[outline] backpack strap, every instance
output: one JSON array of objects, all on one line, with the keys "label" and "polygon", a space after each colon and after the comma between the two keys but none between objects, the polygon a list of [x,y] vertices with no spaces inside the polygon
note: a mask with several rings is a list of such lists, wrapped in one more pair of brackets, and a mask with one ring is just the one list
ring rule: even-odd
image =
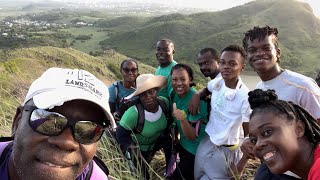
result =
[{"label": "backpack strap", "polygon": [[[103,178],[100,176],[104,176],[103,174],[108,177],[109,173],[109,171],[107,167],[104,162],[100,159],[98,157],[94,156],[92,161],[90,161],[89,166],[89,170],[85,178],[85,180],[95,179],[99,178]],[[95,164],[101,169],[99,170],[95,167]],[[98,171],[100,172],[97,172]]]},{"label": "backpack strap", "polygon": [[119,91],[119,85],[120,81],[117,81],[113,83],[113,84],[115,88],[115,99],[117,101],[115,101],[117,105],[119,103],[119,99],[118,95]]},{"label": "backpack strap", "polygon": [[133,131],[136,135],[137,134],[141,133],[144,126],[145,116],[144,109],[142,103],[139,103],[135,105],[137,107],[138,113],[138,119],[136,128],[133,129]]},{"label": "backpack strap", "polygon": [[94,155],[93,160],[99,167],[106,175],[109,175],[109,170],[104,162],[99,158],[95,156]]},{"label": "backpack strap", "polygon": [[[136,128],[133,129],[133,131],[136,135],[137,134],[141,133],[144,126],[145,118],[144,108],[141,102],[140,102],[134,106],[138,107],[137,108],[138,112],[138,119]],[[167,120],[167,127],[169,127],[173,121],[171,114],[170,107],[168,108],[164,100],[158,97],[157,98],[157,102],[160,106],[164,113]]]},{"label": "backpack strap", "polygon": [[3,163],[10,149],[13,145],[13,142],[12,141],[7,144],[5,146],[2,152],[2,147],[0,147],[1,148],[0,151],[1,152],[0,161],[1,164],[0,165]]},{"label": "backpack strap", "polygon": [[169,127],[173,121],[173,118],[172,117],[170,105],[169,104],[169,108],[167,105],[164,100],[158,97],[157,96],[157,101],[164,113],[167,120],[167,127]]}]

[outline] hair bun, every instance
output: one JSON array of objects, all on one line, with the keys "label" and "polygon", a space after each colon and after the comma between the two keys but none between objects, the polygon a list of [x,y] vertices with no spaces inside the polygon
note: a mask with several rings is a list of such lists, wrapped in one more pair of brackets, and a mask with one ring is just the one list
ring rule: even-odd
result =
[{"label": "hair bun", "polygon": [[260,89],[256,89],[252,91],[251,90],[248,94],[249,96],[248,100],[250,104],[251,108],[252,109],[256,108],[266,103],[274,101],[278,99],[277,95],[276,95],[274,90],[270,90],[264,91]]}]

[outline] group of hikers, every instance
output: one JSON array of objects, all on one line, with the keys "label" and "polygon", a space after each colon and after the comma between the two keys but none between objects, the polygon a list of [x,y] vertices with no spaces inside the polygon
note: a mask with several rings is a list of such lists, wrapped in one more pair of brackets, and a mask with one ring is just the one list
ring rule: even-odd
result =
[{"label": "group of hikers", "polygon": [[[197,56],[197,63],[203,76],[211,78],[206,87],[198,90],[194,88],[194,73],[190,66],[174,60],[174,43],[168,39],[162,39],[156,43],[156,55],[159,65],[154,74],[139,74],[138,62],[133,59],[125,59],[119,67],[123,79],[113,83],[108,87],[88,71],[76,69],[50,68],[32,83],[23,104],[17,108],[13,121],[11,137],[0,139],[0,179],[6,180],[35,179],[108,179],[108,168],[96,155],[97,143],[105,131],[111,131],[125,157],[129,159],[135,152],[138,158],[133,164],[142,168],[142,179],[149,179],[148,166],[157,150],[162,149],[165,155],[166,167],[165,179],[194,179],[198,180],[221,179],[235,179],[240,178],[249,160],[259,158],[261,163],[255,174],[255,179],[304,179],[313,180],[320,179],[320,95],[320,89],[314,79],[280,67],[280,52],[277,28],[267,26],[262,27],[256,26],[245,33],[242,46],[234,44],[226,46],[220,53],[215,48],[203,48]],[[262,80],[251,92],[241,79],[240,75],[245,68],[246,60]]]}]

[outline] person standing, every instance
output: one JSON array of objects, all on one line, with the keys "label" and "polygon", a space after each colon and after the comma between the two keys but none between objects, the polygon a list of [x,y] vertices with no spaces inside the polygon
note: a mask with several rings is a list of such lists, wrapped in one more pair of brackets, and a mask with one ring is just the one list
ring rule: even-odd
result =
[{"label": "person standing", "polygon": [[181,179],[194,180],[194,174],[193,172],[195,155],[199,144],[205,135],[205,126],[207,122],[208,113],[207,108],[207,103],[204,101],[200,101],[200,112],[193,115],[189,114],[187,107],[192,95],[197,91],[192,87],[193,83],[193,71],[188,65],[184,64],[177,64],[172,68],[171,72],[172,84],[174,92],[172,97],[173,107],[173,111],[174,123],[178,130],[180,137],[180,141],[177,148],[177,153],[178,151],[180,157],[180,161],[177,165],[177,167],[170,178],[176,180]]},{"label": "person standing", "polygon": [[120,72],[123,78],[124,79],[120,81],[120,80],[115,82],[108,87],[110,95],[109,101],[109,105],[112,113],[116,122],[120,121],[121,117],[121,115],[125,112],[121,112],[121,105],[123,105],[127,100],[123,99],[127,96],[131,94],[135,91],[136,85],[136,79],[139,74],[138,64],[136,60],[132,59],[126,59],[121,63],[120,68]]},{"label": "person standing", "polygon": [[160,75],[165,76],[168,82],[166,86],[159,91],[158,94],[160,96],[167,97],[165,98],[170,99],[170,95],[172,91],[172,83],[170,73],[173,66],[177,64],[177,63],[173,58],[175,52],[174,45],[173,41],[169,39],[162,39],[156,43],[156,57],[158,61],[159,65],[157,69],[156,70],[155,75]]},{"label": "person standing", "polygon": [[[219,63],[221,77],[211,80],[208,84],[207,88],[211,93],[211,110],[209,120],[205,130],[207,135],[200,143],[196,153],[194,173],[196,179],[231,179],[238,175],[238,168],[241,172],[244,169],[242,165],[246,163],[248,159],[245,157],[242,158],[242,154],[240,150],[240,139],[243,139],[242,126],[243,126],[245,136],[248,132],[248,123],[251,110],[248,101],[248,94],[249,90],[240,78],[240,74],[245,67],[245,54],[243,48],[237,45],[229,45],[222,50],[222,54]],[[241,167],[237,168],[239,164]]]},{"label": "person standing", "polygon": [[203,48],[199,53],[197,57],[197,62],[199,66],[200,70],[205,77],[210,77],[211,80],[218,76],[220,76],[219,73],[219,67],[218,63],[220,59],[220,55],[218,51],[216,49],[212,48]]},{"label": "person standing", "polygon": [[[268,90],[269,89],[274,90],[280,100],[290,101],[300,106],[309,112],[319,123],[320,119],[320,89],[316,83],[312,78],[303,75],[280,67],[280,61],[281,51],[279,47],[278,29],[267,25],[263,27],[257,26],[247,31],[243,40],[243,46],[246,52],[250,66],[255,70],[262,81],[257,84],[256,89]],[[273,179],[277,178],[286,179],[297,179],[298,177],[290,172],[280,175],[273,175],[264,163],[259,166],[255,179]],[[246,139],[241,148],[242,152],[253,158],[252,145],[249,139]]]}]

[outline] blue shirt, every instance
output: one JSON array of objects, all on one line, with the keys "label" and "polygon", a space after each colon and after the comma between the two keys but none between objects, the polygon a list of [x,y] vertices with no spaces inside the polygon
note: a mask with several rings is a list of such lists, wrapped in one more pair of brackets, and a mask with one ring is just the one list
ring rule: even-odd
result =
[{"label": "blue shirt", "polygon": [[[132,88],[130,89],[125,88],[120,81],[118,81],[112,84],[108,87],[109,91],[109,102],[111,103],[115,103],[115,110],[116,112],[119,108],[120,100],[125,97],[133,93],[134,93],[135,89]],[[134,97],[132,99],[136,98],[138,97]],[[115,86],[118,86],[118,89],[117,87]],[[117,91],[117,95],[116,92],[116,90]],[[115,89],[117,88],[117,90]]]}]

